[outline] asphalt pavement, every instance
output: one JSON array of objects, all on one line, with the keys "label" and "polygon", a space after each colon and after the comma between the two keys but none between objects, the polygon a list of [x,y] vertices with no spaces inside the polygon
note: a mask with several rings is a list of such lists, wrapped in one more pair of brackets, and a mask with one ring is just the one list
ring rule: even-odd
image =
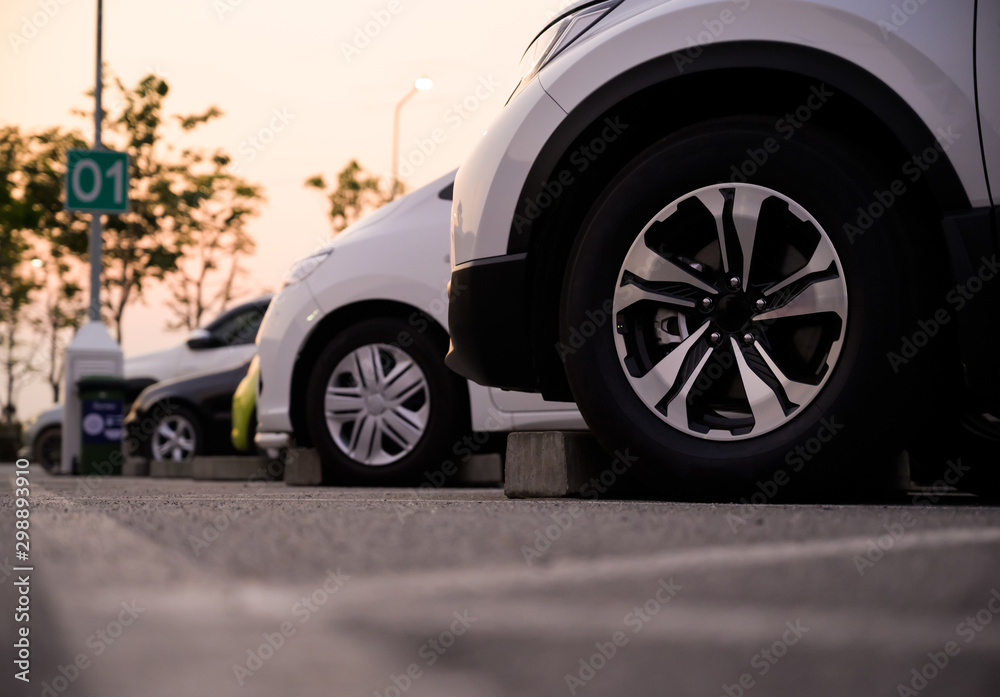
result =
[{"label": "asphalt pavement", "polygon": [[[294,489],[279,483],[217,483],[139,478],[79,479],[30,470],[30,557],[22,563],[15,558],[15,469],[0,465],[0,629],[3,695],[65,695],[97,697],[335,695],[375,697],[564,695],[655,696],[1000,695],[1000,510],[961,496],[890,505],[720,505],[639,501],[507,500],[498,489]],[[30,627],[30,684],[14,679],[18,629]],[[30,621],[15,621],[19,594],[17,565],[30,564]]]}]

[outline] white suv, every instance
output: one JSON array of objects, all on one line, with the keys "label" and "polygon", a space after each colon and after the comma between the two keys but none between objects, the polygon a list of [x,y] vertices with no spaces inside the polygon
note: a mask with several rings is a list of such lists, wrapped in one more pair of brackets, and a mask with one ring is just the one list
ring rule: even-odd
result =
[{"label": "white suv", "polygon": [[758,484],[769,492],[791,481],[846,484],[884,473],[906,447],[913,465],[932,473],[966,437],[985,443],[963,483],[995,478],[1000,361],[996,360],[1000,283],[995,282],[1000,154],[1000,3],[969,0],[936,3],[859,0],[607,0],[576,3],[545,27],[523,56],[521,79],[504,110],[458,172],[453,208],[452,275],[450,368],[481,384],[539,392],[548,399],[573,399],[604,446],[638,458],[634,470],[662,489]]},{"label": "white suv", "polygon": [[553,428],[582,429],[586,427],[574,404],[545,402],[540,396],[480,387],[456,376],[443,365],[448,344],[446,287],[449,274],[448,229],[454,171],[407,196],[390,203],[337,235],[334,240],[290,268],[286,283],[269,308],[257,338],[260,373],[257,389],[257,445],[271,452],[291,444],[318,449],[326,483],[371,484],[440,483],[455,473],[459,460],[487,447],[487,432]]}]

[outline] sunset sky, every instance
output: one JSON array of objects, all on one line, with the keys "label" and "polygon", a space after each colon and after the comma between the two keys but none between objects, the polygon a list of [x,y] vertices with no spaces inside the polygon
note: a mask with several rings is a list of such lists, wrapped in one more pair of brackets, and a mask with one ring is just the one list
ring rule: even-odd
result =
[{"label": "sunset sky", "polygon": [[[400,160],[418,162],[417,143],[441,127],[447,136],[404,180],[411,191],[459,165],[513,90],[520,55],[543,24],[569,0],[510,0],[494,4],[453,0],[355,0],[267,2],[263,0],[104,0],[104,59],[130,85],[151,71],[161,74],[172,88],[165,104],[168,115],[201,112],[214,103],[226,116],[197,132],[186,142],[230,151],[245,177],[264,186],[268,202],[249,228],[259,244],[246,285],[253,290],[276,289],[289,265],[330,236],[324,198],[301,185],[308,176],[323,172],[329,181],[352,157],[377,174],[389,176],[393,109],[418,76],[432,77],[435,88],[415,95],[402,110]],[[71,109],[93,106],[84,93],[94,82],[96,0],[4,0],[0,7],[0,122],[31,130],[53,125],[76,126],[91,140],[93,124],[69,114]],[[126,355],[164,348],[183,339],[183,335],[164,331],[167,315],[154,291],[142,305],[127,310],[123,346]],[[40,382],[22,390],[19,411],[23,418],[49,405],[49,390]],[[250,140],[273,122],[283,129],[263,136],[255,148]]]}]

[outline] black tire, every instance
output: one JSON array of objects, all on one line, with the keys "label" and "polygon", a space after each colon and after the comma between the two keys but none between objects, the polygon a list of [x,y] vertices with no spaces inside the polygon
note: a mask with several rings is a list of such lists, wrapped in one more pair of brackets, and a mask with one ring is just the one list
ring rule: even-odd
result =
[{"label": "black tire", "polygon": [[[919,366],[906,366],[897,375],[887,359],[888,352],[899,351],[900,337],[911,333],[941,284],[924,267],[927,254],[912,254],[923,245],[921,219],[913,217],[912,199],[889,206],[866,232],[849,240],[845,223],[855,224],[859,206],[868,206],[893,178],[850,144],[820,129],[805,127],[788,140],[777,139],[773,118],[747,117],[719,120],[683,130],[649,147],[619,173],[591,208],[570,254],[562,295],[560,333],[567,378],[582,414],[606,449],[638,456],[634,471],[663,495],[720,498],[754,493],[761,502],[792,491],[856,485],[881,489],[893,480],[892,464],[902,445],[908,417],[919,405],[906,390],[917,380]],[[839,344],[839,358],[811,397],[770,431],[739,440],[699,437],[672,427],[641,400],[626,377],[616,344],[616,329],[623,316],[612,313],[602,326],[600,309],[613,299],[624,259],[644,226],[669,204],[705,186],[730,185],[734,181],[773,189],[811,214],[821,228],[837,253],[847,294],[846,320]],[[723,347],[734,354],[766,345],[767,336],[745,349],[723,331]],[[748,181],[730,176],[754,155],[758,160]],[[701,368],[684,364],[679,374],[689,378]],[[597,330],[590,339],[579,341],[588,322]],[[769,139],[778,144],[777,152],[763,150]],[[753,307],[743,304],[741,312],[753,314]],[[682,415],[692,414],[685,399]]]},{"label": "black tire", "polygon": [[[468,390],[464,380],[447,369],[443,363],[448,344],[445,334],[423,323],[421,330],[401,319],[386,317],[362,321],[338,333],[321,354],[311,375],[307,395],[307,419],[311,437],[320,455],[324,484],[384,486],[417,484],[423,473],[439,470],[452,453],[457,437],[469,424]],[[338,366],[356,351],[368,351],[373,346],[387,347],[377,352],[383,370],[405,365],[408,359],[425,377],[426,393],[419,389],[400,404],[406,411],[397,410],[392,399],[373,408],[384,408],[378,415],[371,411],[357,412],[357,420],[333,426],[328,425],[326,411],[327,388]],[[425,408],[426,414],[422,431],[414,437],[417,428],[404,434],[413,441],[407,446],[393,428],[399,429],[399,413],[416,424],[421,420],[410,416]],[[367,449],[371,458],[381,457],[387,461],[380,464],[366,464],[362,454]],[[387,383],[384,394],[388,398],[394,386],[402,384],[397,377],[396,383]],[[347,453],[356,434],[358,446],[353,456]],[[368,447],[363,444],[361,436],[369,433],[365,428],[372,428]],[[355,386],[377,391],[377,385]]]},{"label": "black tire", "polygon": [[52,426],[42,431],[36,438],[33,447],[32,456],[34,461],[40,463],[46,471],[51,472],[59,470],[61,465],[61,448],[62,440],[60,426]]},{"label": "black tire", "polygon": [[[152,430],[148,436],[142,434],[140,443],[146,456],[151,460],[164,461],[189,459],[204,453],[205,445],[205,440],[203,427],[197,414],[187,407],[175,403],[164,407],[154,406],[145,418],[155,419]],[[163,443],[165,436],[162,430],[165,426],[176,432],[179,425],[183,433],[189,433],[192,443],[190,449],[183,445],[170,453],[165,453],[161,450],[160,455],[169,454],[169,457],[157,457],[157,443]],[[182,457],[175,456],[182,451],[188,453]],[[182,421],[189,426],[181,425]]]}]

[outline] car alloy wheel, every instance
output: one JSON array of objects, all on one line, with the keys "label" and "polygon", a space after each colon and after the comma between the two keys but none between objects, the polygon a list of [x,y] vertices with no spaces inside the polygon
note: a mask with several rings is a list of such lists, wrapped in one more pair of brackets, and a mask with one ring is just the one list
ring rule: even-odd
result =
[{"label": "car alloy wheel", "polygon": [[774,135],[774,120],[760,116],[733,116],[693,125],[649,145],[615,175],[588,209],[569,253],[560,299],[559,335],[567,382],[588,425],[609,453],[626,451],[637,460],[630,472],[664,496],[736,499],[777,478],[788,483],[781,491],[835,496],[837,492],[880,492],[895,481],[895,462],[916,428],[946,393],[939,368],[951,345],[946,331],[903,370],[894,370],[887,357],[922,318],[932,315],[944,299],[949,284],[940,245],[917,192],[889,208],[860,235],[849,224],[893,175],[892,166],[819,126],[805,128],[780,145],[780,152],[753,176],[733,175],[733,166]]},{"label": "car alloy wheel", "polygon": [[179,414],[167,415],[158,423],[151,440],[151,451],[153,459],[159,461],[171,460],[176,461],[191,459],[196,454],[197,446],[196,428],[188,417]]},{"label": "car alloy wheel", "polygon": [[344,357],[334,369],[327,386],[324,404],[327,425],[333,441],[342,452],[356,462],[370,466],[382,466],[394,463],[412,451],[426,430],[431,406],[430,393],[426,376],[415,360],[400,348],[380,343],[361,346]]},{"label": "car alloy wheel", "polygon": [[657,417],[681,432],[711,440],[735,440],[755,437],[781,427],[810,404],[825,384],[840,355],[848,313],[847,288],[837,252],[823,227],[800,205],[777,191],[747,183],[723,183],[698,189],[663,208],[639,233],[622,263],[614,293],[615,344],[622,369],[634,392]]}]

